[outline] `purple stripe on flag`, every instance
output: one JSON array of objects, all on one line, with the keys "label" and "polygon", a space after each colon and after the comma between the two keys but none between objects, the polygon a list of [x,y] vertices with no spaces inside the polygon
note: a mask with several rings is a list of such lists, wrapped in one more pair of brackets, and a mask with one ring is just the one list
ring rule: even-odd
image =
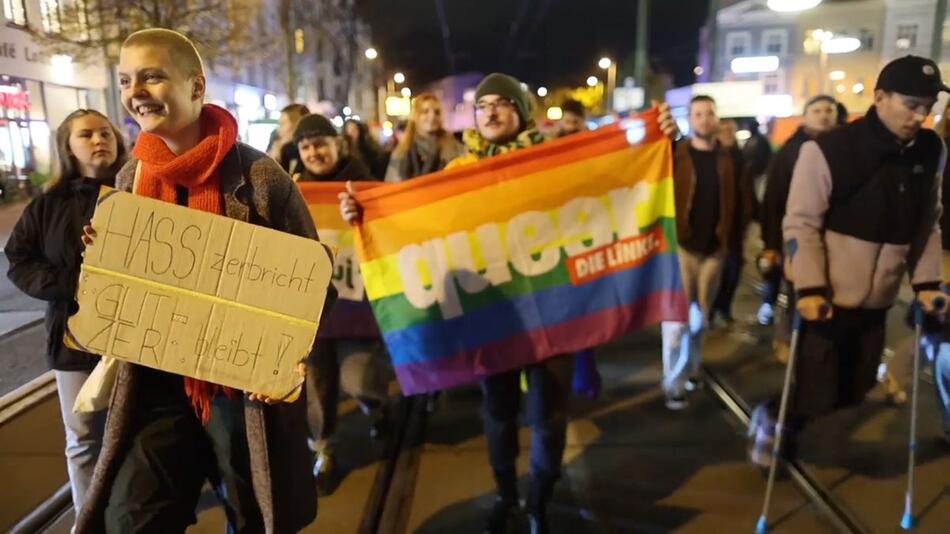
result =
[{"label": "purple stripe on flag", "polygon": [[414,362],[396,366],[395,371],[404,394],[414,394],[443,389],[471,382],[498,373],[527,366],[554,355],[571,353],[606,343],[632,330],[662,321],[686,317],[687,305],[683,292],[678,289],[652,292],[629,304],[599,311],[585,316],[495,341],[472,350],[424,362]]}]

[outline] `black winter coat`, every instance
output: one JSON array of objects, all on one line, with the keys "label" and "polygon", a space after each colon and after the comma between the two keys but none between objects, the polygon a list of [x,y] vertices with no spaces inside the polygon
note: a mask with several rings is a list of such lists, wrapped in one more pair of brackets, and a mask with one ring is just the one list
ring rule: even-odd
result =
[{"label": "black winter coat", "polygon": [[812,139],[805,132],[804,128],[800,127],[784,144],[772,160],[767,175],[765,192],[763,198],[761,221],[761,231],[765,249],[779,251],[783,251],[783,243],[782,222],[785,215],[792,175],[802,144]]},{"label": "black winter coat", "polygon": [[[93,217],[100,183],[90,179],[79,178],[63,184],[33,200],[21,215],[5,248],[10,265],[7,275],[14,285],[31,297],[47,301],[45,322],[48,335],[46,355],[50,368],[63,371],[91,370],[98,363],[99,356],[65,347],[63,337],[67,320],[78,308],[74,298],[82,260],[81,228]],[[112,179],[105,184],[112,186]]]}]

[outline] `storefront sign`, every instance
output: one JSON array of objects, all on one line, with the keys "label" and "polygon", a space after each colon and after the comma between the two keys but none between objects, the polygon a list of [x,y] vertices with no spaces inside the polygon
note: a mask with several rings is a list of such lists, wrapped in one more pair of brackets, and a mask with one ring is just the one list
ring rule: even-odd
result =
[{"label": "storefront sign", "polygon": [[0,85],[0,108],[28,111],[30,110],[29,94],[17,87],[8,85]]}]

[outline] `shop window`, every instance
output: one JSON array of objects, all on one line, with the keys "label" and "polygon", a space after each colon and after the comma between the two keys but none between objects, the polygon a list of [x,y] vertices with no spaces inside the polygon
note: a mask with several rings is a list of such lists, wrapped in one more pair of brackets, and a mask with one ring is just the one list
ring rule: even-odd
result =
[{"label": "shop window", "polygon": [[46,33],[56,34],[61,33],[61,9],[59,0],[40,0],[41,15],[43,28]]},{"label": "shop window", "polygon": [[4,15],[7,22],[15,25],[26,26],[27,22],[25,4],[25,0],[3,0],[3,5]]}]

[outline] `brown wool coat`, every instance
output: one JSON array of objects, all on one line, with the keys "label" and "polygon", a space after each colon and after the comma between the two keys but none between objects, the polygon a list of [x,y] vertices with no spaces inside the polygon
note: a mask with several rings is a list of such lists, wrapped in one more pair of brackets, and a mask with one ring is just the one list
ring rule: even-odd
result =
[{"label": "brown wool coat", "polygon": [[[716,232],[720,245],[720,250],[728,250],[736,236],[737,225],[744,225],[751,209],[746,206],[732,156],[727,150],[717,144],[717,166],[720,188],[720,215]],[[679,242],[685,241],[691,233],[689,214],[692,208],[696,177],[689,151],[689,141],[685,140],[676,144],[673,157],[673,170],[677,233]]]},{"label": "brown wool coat", "polygon": [[[246,434],[251,458],[252,484],[268,533],[296,532],[312,522],[316,515],[317,495],[310,465],[310,452],[307,446],[306,397],[302,395],[296,402],[268,406],[258,402],[245,401]],[[317,233],[306,205],[296,186],[275,161],[249,146],[238,143],[224,159],[220,167],[221,185],[226,215],[231,218],[305,237],[316,239]],[[103,446],[85,502],[77,520],[76,533],[98,533],[104,531],[104,514],[112,484],[125,453],[124,449],[131,436],[131,425],[136,407],[136,394],[140,367],[122,361],[110,403]],[[117,190],[131,191],[136,161],[132,160],[123,167],[116,179]],[[336,295],[334,291],[327,300],[328,307]]]}]

